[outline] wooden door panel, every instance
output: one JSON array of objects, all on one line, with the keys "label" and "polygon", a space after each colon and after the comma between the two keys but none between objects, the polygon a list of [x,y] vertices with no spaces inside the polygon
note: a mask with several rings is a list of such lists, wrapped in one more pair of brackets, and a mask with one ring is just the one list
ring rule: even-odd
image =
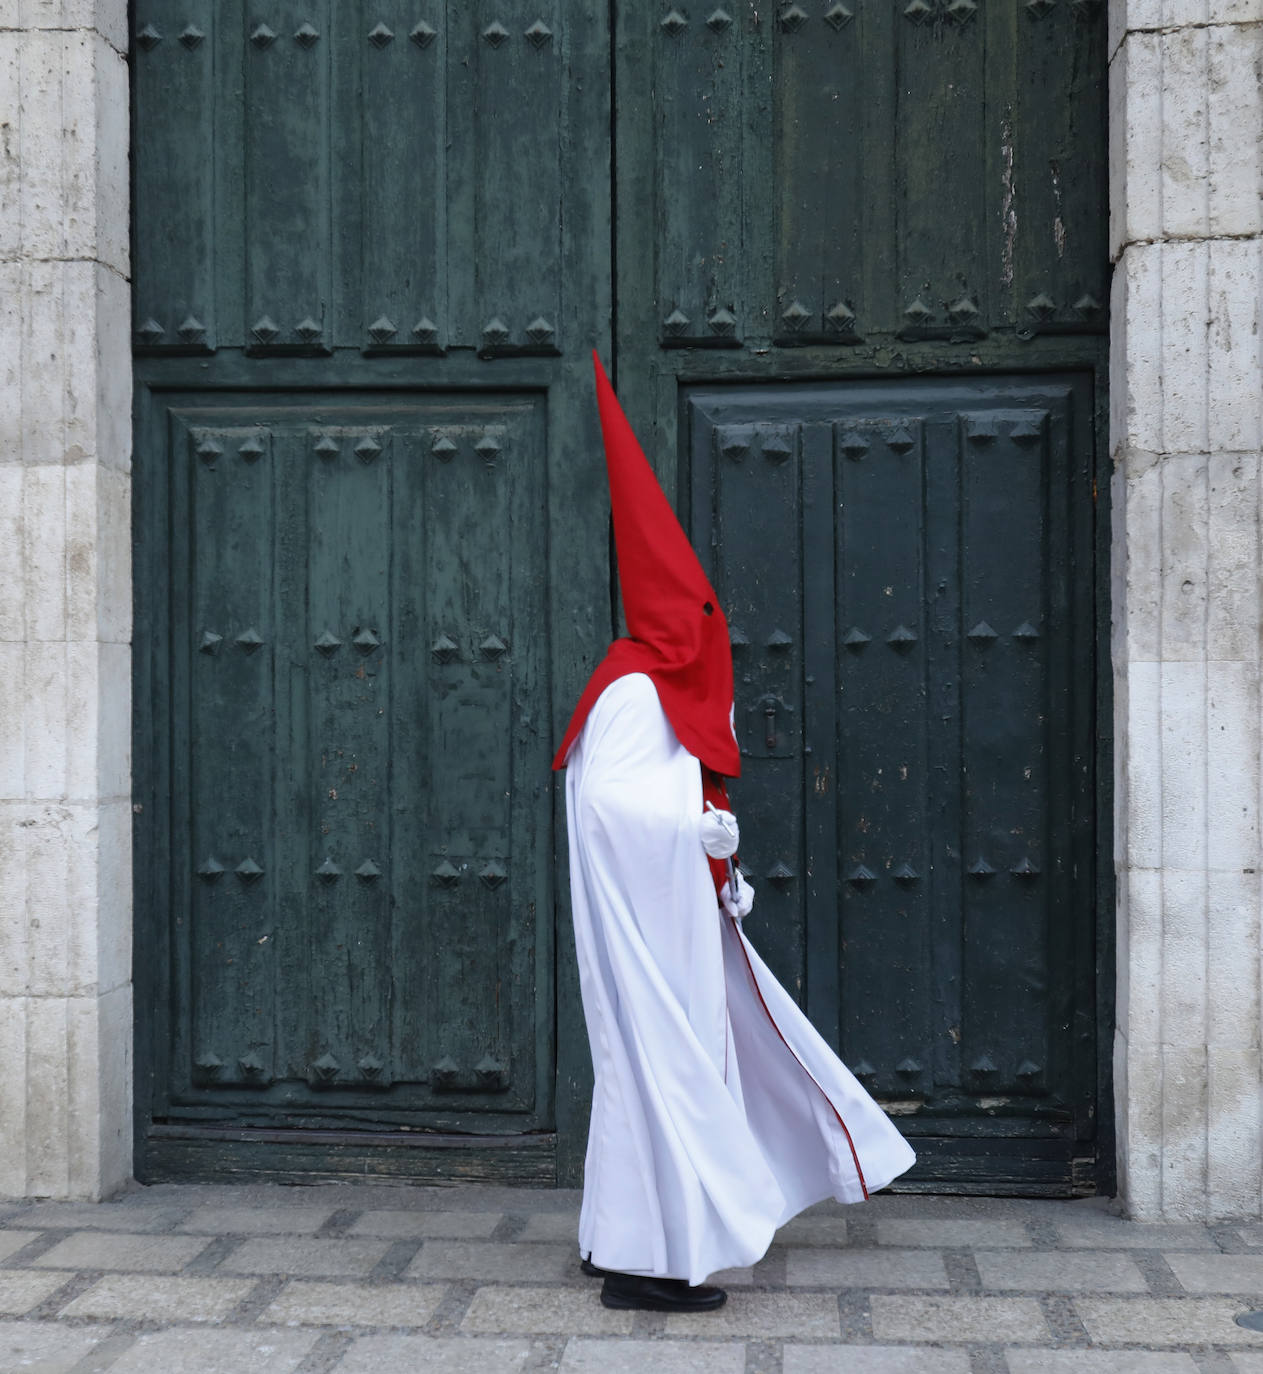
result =
[{"label": "wooden door panel", "polygon": [[223,398],[215,407],[194,396],[168,405],[173,542],[188,551],[171,584],[175,672],[190,702],[174,757],[173,850],[185,868],[190,910],[173,932],[177,987],[168,1113],[191,1107],[244,1120],[276,1108],[293,1118],[327,1118],[353,1102],[376,1119],[451,1125],[475,1112],[537,1126],[550,1114],[551,1016],[551,936],[536,914],[552,910],[550,814],[537,803],[552,744],[530,704],[549,695],[548,544],[539,492],[546,460],[542,398],[485,394],[476,403],[432,397]]},{"label": "wooden door panel", "polygon": [[[687,394],[696,544],[713,551],[715,578],[735,630],[752,642],[738,647],[737,708],[744,762],[736,805],[743,818],[743,858],[763,881],[750,929],[848,1063],[924,1148],[919,1180],[955,1178],[948,1140],[1028,1138],[1033,1147],[1005,1167],[1043,1188],[1076,1187],[1074,1161],[1092,1150],[1095,1102],[1093,935],[1093,659],[1083,652],[1094,606],[1091,388],[1084,378],[985,379],[690,390]],[[794,724],[769,749],[766,708],[792,707]],[[768,881],[792,851],[808,881]],[[827,643],[830,650],[803,658],[796,646]]]}]

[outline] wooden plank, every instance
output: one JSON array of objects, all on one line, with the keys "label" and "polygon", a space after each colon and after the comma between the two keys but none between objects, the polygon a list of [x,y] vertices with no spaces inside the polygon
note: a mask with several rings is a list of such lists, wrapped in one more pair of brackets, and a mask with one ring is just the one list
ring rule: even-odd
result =
[{"label": "wooden plank", "polygon": [[[340,121],[358,133],[361,166],[355,189],[358,195],[358,241],[348,246],[360,267],[358,296],[347,322],[347,341],[365,349],[438,348],[448,316],[445,284],[448,259],[446,184],[447,97],[446,80],[446,34],[432,23],[420,29],[416,7],[403,0],[349,6],[356,26],[344,43],[348,58],[354,53],[361,81]],[[426,320],[434,329],[415,329]]]},{"label": "wooden plank", "polygon": [[517,1136],[507,1138],[427,1137],[422,1134],[333,1132],[226,1131],[166,1127],[155,1123],[143,1147],[143,1180],[148,1183],[199,1181],[245,1181],[262,1177],[275,1184],[313,1184],[323,1182],[477,1183],[556,1187],[556,1140],[552,1134]]},{"label": "wooden plank", "polygon": [[210,1091],[229,1085],[265,1086],[274,1077],[272,1003],[275,987],[275,903],[279,876],[273,866],[271,708],[276,644],[273,577],[275,459],[269,430],[229,414],[190,423],[186,448],[172,457],[186,468],[190,494],[189,521],[181,534],[195,554],[190,580],[188,618],[179,617],[189,656],[191,904],[179,929],[187,943],[192,979],[188,1008],[191,1061],[175,1066],[181,1080]]},{"label": "wooden plank", "polygon": [[[866,396],[834,429],[837,572],[835,603],[829,613],[835,632],[834,680],[839,720],[835,767],[840,786],[838,903],[842,930],[841,1049],[872,1089],[895,1096],[916,1096],[929,1088],[931,921],[934,876],[927,816],[936,830],[942,818],[934,813],[940,786],[927,737],[931,729],[927,692],[936,645],[930,589],[931,536],[926,523],[933,508],[924,488],[934,472],[925,425],[892,394],[889,412]],[[888,1014],[894,1004],[903,1008],[898,1018]]]},{"label": "wooden plank", "polygon": [[215,301],[215,216],[213,163],[195,151],[214,145],[213,61],[220,19],[217,7],[206,3],[179,6],[161,1],[148,9],[138,29],[133,54],[135,119],[144,136],[135,141],[133,219],[144,228],[149,250],[133,257],[133,331],[136,347],[195,352],[210,350],[216,346],[218,319]]},{"label": "wooden plank", "polygon": [[872,57],[885,13],[878,7],[832,4],[821,14],[801,6],[785,6],[774,28],[773,88],[776,110],[772,139],[777,183],[793,189],[790,195],[770,197],[777,219],[774,336],[779,344],[792,347],[806,339],[850,340],[859,326],[856,312],[871,326],[871,307],[862,294],[866,260],[872,248],[880,249],[865,232],[865,204],[873,194],[871,183],[887,160],[868,157],[862,136],[870,70],[885,68]]},{"label": "wooden plank", "polygon": [[240,39],[245,46],[244,143],[246,237],[246,345],[255,350],[326,351],[332,346],[333,253],[330,83],[334,46],[330,39],[331,19],[329,1],[284,0],[263,20],[250,13]]}]

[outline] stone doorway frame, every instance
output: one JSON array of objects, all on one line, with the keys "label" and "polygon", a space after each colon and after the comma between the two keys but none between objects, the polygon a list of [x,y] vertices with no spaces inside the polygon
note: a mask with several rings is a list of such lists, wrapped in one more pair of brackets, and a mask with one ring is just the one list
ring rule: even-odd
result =
[{"label": "stone doorway frame", "polygon": [[[1152,1220],[1259,1217],[1263,1201],[1260,1028],[1260,450],[1263,446],[1260,155],[1263,102],[1254,72],[1263,47],[1263,0],[1115,0],[1109,14],[1111,253],[1115,260],[1111,333],[1112,578],[1118,970],[1115,1076],[1119,1189],[1131,1215]],[[126,0],[0,0],[0,659],[13,695],[0,740],[0,1197],[103,1198],[124,1185],[132,1173],[130,352],[127,9]]]}]

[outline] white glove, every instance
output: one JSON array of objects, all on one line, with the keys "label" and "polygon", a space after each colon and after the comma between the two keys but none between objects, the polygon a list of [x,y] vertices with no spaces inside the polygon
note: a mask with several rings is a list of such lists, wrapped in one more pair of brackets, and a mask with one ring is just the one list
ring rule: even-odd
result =
[{"label": "white glove", "polygon": [[742,920],[751,911],[754,901],[754,887],[747,882],[739,869],[735,870],[736,894],[735,902],[732,896],[729,883],[725,882],[720,892],[720,903],[729,916],[738,921]]},{"label": "white glove", "polygon": [[700,839],[707,855],[714,859],[726,859],[736,853],[739,846],[739,830],[735,816],[729,811],[716,809],[712,803],[707,802],[707,809],[700,822]]}]

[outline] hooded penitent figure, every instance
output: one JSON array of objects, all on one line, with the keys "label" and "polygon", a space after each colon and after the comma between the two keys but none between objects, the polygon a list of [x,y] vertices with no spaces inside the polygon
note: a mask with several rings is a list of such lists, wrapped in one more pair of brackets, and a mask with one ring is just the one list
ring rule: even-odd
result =
[{"label": "hooded penitent figure", "polygon": [[566,767],[572,901],[581,987],[595,1076],[579,1235],[580,1252],[603,1270],[684,1280],[695,1285],[717,1270],[751,1264],[764,1254],[777,1227],[818,1199],[859,1202],[910,1167],[914,1153],[772,975],[744,934],[740,921],[753,899],[750,887],[723,862],[723,830],[734,831],[723,782],[741,771],[733,725],[733,675],[728,629],[719,601],[638,444],[598,360],[596,378],[627,637],[616,640],[584,689],[553,766]]}]

